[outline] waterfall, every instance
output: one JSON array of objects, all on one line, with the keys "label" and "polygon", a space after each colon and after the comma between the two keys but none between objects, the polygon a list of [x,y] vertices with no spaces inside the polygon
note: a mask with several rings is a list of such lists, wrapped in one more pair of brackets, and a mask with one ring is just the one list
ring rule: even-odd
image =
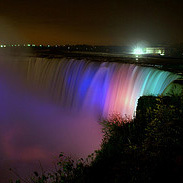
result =
[{"label": "waterfall", "polygon": [[168,85],[179,77],[176,75],[169,72],[158,70],[151,67],[145,67],[129,64],[113,63],[105,62],[101,63],[82,60],[53,59],[37,58],[27,60],[25,68],[27,82],[31,82],[34,86],[34,87],[43,91],[57,103],[61,106],[71,110],[79,110],[77,111],[91,110],[106,118],[110,113],[118,113],[132,117],[136,108],[138,97],[145,95],[160,95]]},{"label": "waterfall", "polygon": [[143,95],[160,95],[170,83],[180,77],[174,74],[149,67],[142,67],[135,65],[128,64],[103,62],[103,63],[84,60],[64,59],[53,59],[29,57],[24,57],[11,60],[0,60],[0,143],[0,172],[4,172],[0,176],[0,181],[3,174],[5,178],[9,178],[9,173],[8,168],[15,167],[25,175],[34,171],[34,164],[39,160],[51,166],[52,158],[62,152],[74,155],[78,157],[85,157],[100,147],[102,136],[100,126],[97,121],[101,117],[106,117],[110,114],[119,113],[123,115],[127,115],[132,118],[136,107],[138,98]]}]

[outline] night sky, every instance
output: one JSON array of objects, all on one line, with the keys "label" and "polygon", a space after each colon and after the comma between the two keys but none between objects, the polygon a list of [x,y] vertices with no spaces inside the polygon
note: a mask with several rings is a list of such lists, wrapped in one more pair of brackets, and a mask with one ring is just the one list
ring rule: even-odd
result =
[{"label": "night sky", "polygon": [[52,44],[50,45],[61,44],[81,44],[104,45],[131,45],[141,41],[149,44],[166,43],[178,43],[183,42],[183,4],[182,0],[111,0],[28,0],[0,0],[0,43],[4,44],[17,43]]}]

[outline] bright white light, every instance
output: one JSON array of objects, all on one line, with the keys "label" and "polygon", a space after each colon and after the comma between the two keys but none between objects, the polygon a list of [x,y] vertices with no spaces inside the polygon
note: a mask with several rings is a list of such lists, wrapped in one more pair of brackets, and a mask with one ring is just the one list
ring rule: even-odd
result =
[{"label": "bright white light", "polygon": [[134,54],[138,55],[143,54],[143,49],[141,48],[135,48],[133,52],[133,54]]}]

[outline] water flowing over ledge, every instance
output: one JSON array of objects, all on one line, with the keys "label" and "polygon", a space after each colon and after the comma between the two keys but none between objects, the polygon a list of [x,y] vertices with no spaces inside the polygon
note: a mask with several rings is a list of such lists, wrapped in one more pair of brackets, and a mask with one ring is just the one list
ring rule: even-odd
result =
[{"label": "water flowing over ledge", "polygon": [[[14,58],[14,60],[8,60],[4,61],[0,59],[0,143],[0,157],[2,157],[0,164],[0,171],[5,180],[9,175],[8,169],[13,166],[25,175],[29,172],[33,171],[37,160],[44,162],[50,166],[52,161],[52,157],[58,155],[60,151],[80,157],[85,157],[95,150],[99,148],[102,136],[100,126],[97,121],[102,117],[106,117],[112,113],[120,113],[124,116],[125,114],[132,117],[136,108],[138,98],[143,95],[160,95],[168,85],[173,81],[180,77],[169,72],[162,71],[149,67],[141,67],[135,65],[105,62],[93,62],[84,60],[64,59],[53,59],[29,57],[25,58]],[[0,180],[4,179],[0,175]]]},{"label": "water flowing over ledge", "polygon": [[39,58],[27,60],[26,64],[26,69],[27,81],[35,84],[33,85],[42,90],[47,91],[47,94],[56,102],[67,109],[83,111],[85,109],[94,111],[99,115],[105,117],[112,113],[118,113],[132,117],[136,108],[138,97],[145,95],[160,95],[171,82],[179,78],[180,77],[169,72],[159,70],[149,67],[143,67],[130,64],[126,64],[103,62],[104,63],[91,62],[83,60],[78,61],[73,59],[69,60],[63,59],[44,59]]}]

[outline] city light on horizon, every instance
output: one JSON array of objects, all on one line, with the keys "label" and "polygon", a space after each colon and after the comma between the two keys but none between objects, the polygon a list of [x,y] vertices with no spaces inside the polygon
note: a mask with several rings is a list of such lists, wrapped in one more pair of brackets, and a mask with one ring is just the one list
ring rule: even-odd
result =
[{"label": "city light on horizon", "polygon": [[138,47],[134,49],[133,54],[138,55],[144,54],[143,49],[139,47]]}]

